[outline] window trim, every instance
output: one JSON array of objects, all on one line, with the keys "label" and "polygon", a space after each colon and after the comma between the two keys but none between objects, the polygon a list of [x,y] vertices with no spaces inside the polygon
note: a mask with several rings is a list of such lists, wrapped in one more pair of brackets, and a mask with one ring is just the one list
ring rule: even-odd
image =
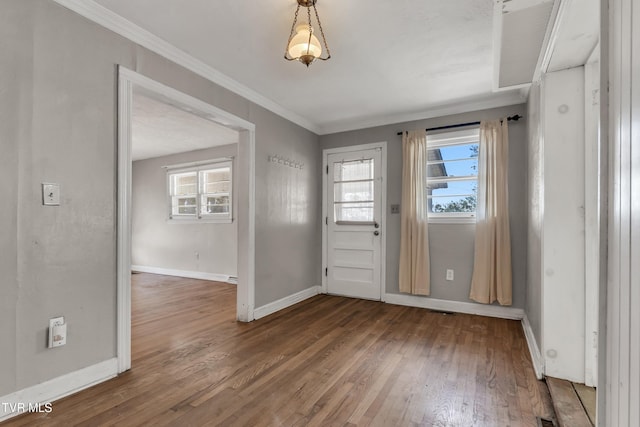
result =
[{"label": "window trim", "polygon": [[[427,134],[427,150],[438,148],[469,144],[475,143],[479,144],[480,130],[479,126],[472,127],[453,131],[449,130],[431,134]],[[445,212],[439,213],[427,212],[428,223],[451,224],[476,224],[476,212],[471,213],[463,212]],[[458,177],[453,177],[452,181],[464,181],[471,180],[472,176],[462,176]],[[429,179],[426,177],[425,188],[426,192]],[[477,183],[478,178],[476,175],[475,179]],[[437,180],[441,182],[447,180]]]},{"label": "window trim", "polygon": [[[233,223],[233,194],[234,188],[233,161],[233,157],[225,157],[216,159],[166,166],[166,186],[165,190],[167,201],[165,213],[167,222],[172,224],[187,223]],[[230,171],[229,206],[229,211],[225,213],[202,214],[201,210],[202,202],[202,198],[208,193],[204,193],[202,174],[204,171],[226,168],[228,167]],[[178,174],[196,171],[196,179],[197,193],[195,194],[196,200],[196,214],[192,215],[183,215],[177,216],[173,214],[172,176]]]}]

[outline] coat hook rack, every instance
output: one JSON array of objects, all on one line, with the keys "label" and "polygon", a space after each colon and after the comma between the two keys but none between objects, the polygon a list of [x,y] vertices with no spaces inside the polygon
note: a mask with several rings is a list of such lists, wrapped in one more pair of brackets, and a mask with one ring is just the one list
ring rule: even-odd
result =
[{"label": "coat hook rack", "polygon": [[293,168],[302,170],[304,166],[304,163],[298,162],[282,156],[278,155],[269,155],[267,160],[271,163],[277,164]]}]

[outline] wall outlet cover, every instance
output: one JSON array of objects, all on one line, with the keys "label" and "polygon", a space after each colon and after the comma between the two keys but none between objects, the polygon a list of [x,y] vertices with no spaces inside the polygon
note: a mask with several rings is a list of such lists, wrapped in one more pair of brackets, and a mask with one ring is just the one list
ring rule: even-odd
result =
[{"label": "wall outlet cover", "polygon": [[42,191],[43,205],[48,206],[56,206],[60,205],[60,188],[59,184],[42,183]]},{"label": "wall outlet cover", "polygon": [[446,272],[446,280],[449,281],[453,281],[454,279],[454,270],[450,269],[447,269]]},{"label": "wall outlet cover", "polygon": [[64,322],[64,317],[59,317],[50,319],[48,333],[48,348],[52,348],[61,346],[66,344],[66,338],[67,326]]},{"label": "wall outlet cover", "polygon": [[51,347],[57,347],[62,346],[66,344],[67,327],[66,323],[61,325],[55,326],[52,329],[52,336]]}]

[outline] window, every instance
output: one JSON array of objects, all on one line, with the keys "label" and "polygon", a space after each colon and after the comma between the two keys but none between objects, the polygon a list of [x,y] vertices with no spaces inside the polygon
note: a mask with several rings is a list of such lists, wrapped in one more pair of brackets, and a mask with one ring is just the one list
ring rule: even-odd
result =
[{"label": "window", "polygon": [[167,173],[169,201],[169,219],[181,221],[186,220],[202,220],[210,222],[230,222],[232,218],[232,161],[219,161],[191,167],[170,167]]},{"label": "window", "polygon": [[477,199],[477,188],[479,137],[479,128],[446,132],[427,136],[428,153],[427,168],[427,181],[426,186],[429,219],[437,221],[442,218],[447,222],[453,221],[470,222],[475,218]]},{"label": "window", "polygon": [[374,222],[374,159],[363,159],[361,160],[339,162],[334,164],[334,218],[336,223],[349,223]]}]

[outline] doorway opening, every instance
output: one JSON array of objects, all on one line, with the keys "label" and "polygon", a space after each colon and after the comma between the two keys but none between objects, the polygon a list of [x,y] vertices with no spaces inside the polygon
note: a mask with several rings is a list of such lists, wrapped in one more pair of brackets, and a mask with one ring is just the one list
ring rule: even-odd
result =
[{"label": "doorway opening", "polygon": [[323,193],[323,293],[366,299],[385,301],[386,193],[386,142],[324,150],[323,155],[324,168]]},{"label": "doorway opening", "polygon": [[[193,222],[225,223],[227,235],[235,235],[235,256],[229,258],[236,269],[218,266],[219,272],[203,271],[200,264],[201,250],[187,250],[184,259],[178,261],[178,267],[166,269],[165,273],[173,271],[178,275],[203,274],[203,278],[237,282],[236,317],[239,321],[253,321],[254,296],[255,186],[255,128],[253,124],[206,103],[123,67],[119,67],[118,132],[118,209],[117,280],[118,324],[117,333],[118,373],[131,368],[131,293],[132,241],[140,242],[145,239],[132,239],[132,227],[133,161],[153,157],[160,153],[171,156],[161,158],[165,160],[175,159],[176,163],[167,164],[160,173],[167,175],[166,188],[170,188],[170,171],[184,172],[209,181],[210,193],[199,184],[195,186],[204,190],[191,198],[166,196],[164,205],[156,200],[156,209],[162,209],[168,223],[161,234],[170,239],[177,229],[166,228],[172,222],[189,219]],[[148,109],[158,109],[166,114],[193,118],[204,127],[211,126],[219,130],[219,147],[213,148],[198,146],[197,137],[186,143],[189,152],[213,156],[206,165],[196,160],[190,160],[190,154],[176,154],[175,144],[150,141],[146,144],[133,145],[134,106],[139,113],[140,105]],[[152,245],[137,253],[136,262],[143,263],[160,255],[152,253]],[[207,247],[205,232],[201,243],[210,258],[212,247]],[[223,194],[226,187],[224,181],[232,181],[234,191]],[[236,139],[235,147],[224,143]],[[179,202],[179,207],[171,206],[171,200]],[[170,118],[164,117],[165,125],[170,124]],[[229,178],[216,181],[216,177]],[[152,231],[157,237],[158,231]]]}]

